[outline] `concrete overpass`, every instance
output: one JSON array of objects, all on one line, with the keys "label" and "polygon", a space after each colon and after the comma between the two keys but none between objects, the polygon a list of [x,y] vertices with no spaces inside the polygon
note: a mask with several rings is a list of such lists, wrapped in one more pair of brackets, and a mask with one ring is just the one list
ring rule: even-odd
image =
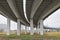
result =
[{"label": "concrete overpass", "polygon": [[[13,20],[13,21],[17,22],[18,27],[17,28],[18,28],[17,33],[18,35],[20,34],[20,31],[19,30],[20,30],[20,24],[23,24],[27,26],[30,26],[31,27],[31,30],[30,33],[31,35],[33,35],[34,31],[33,31],[33,27],[37,27],[38,30],[40,28],[39,32],[40,31],[40,34],[43,35],[43,21],[46,17],[53,13],[52,12],[54,12],[56,9],[60,8],[60,0],[26,0],[26,15],[27,15],[27,19],[28,19],[28,21],[26,19],[24,14],[24,8],[23,8],[23,0],[0,0],[0,14],[1,14],[9,19],[7,23],[8,23],[8,26],[11,26],[9,25],[11,23],[9,22],[10,20]],[[28,22],[28,21],[30,21]],[[19,33],[18,33],[19,32]]]}]

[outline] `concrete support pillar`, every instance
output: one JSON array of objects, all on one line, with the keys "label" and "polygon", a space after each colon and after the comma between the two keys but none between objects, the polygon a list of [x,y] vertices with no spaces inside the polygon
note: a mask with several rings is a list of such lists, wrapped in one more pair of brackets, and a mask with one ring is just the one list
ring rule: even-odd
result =
[{"label": "concrete support pillar", "polygon": [[40,35],[43,35],[43,20],[40,20]]},{"label": "concrete support pillar", "polygon": [[11,19],[7,18],[7,28],[6,35],[10,35],[10,20]]},{"label": "concrete support pillar", "polygon": [[25,26],[25,34],[27,34],[27,26]]},{"label": "concrete support pillar", "polygon": [[37,32],[37,26],[35,32],[36,34]]},{"label": "concrete support pillar", "polygon": [[40,27],[38,22],[37,28],[37,32],[39,35],[39,33],[40,29],[39,31]]},{"label": "concrete support pillar", "polygon": [[33,19],[30,19],[30,35],[33,35],[34,33],[33,23]]},{"label": "concrete support pillar", "polygon": [[17,35],[20,36],[21,28],[21,26],[20,19],[17,19]]}]

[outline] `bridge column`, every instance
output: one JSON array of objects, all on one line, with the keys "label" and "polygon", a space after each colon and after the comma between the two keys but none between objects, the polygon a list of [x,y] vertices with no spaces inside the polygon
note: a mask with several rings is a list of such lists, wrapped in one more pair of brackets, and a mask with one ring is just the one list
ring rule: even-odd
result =
[{"label": "bridge column", "polygon": [[25,26],[25,34],[27,34],[27,26]]},{"label": "bridge column", "polygon": [[40,35],[43,35],[43,20],[40,20]]},{"label": "bridge column", "polygon": [[33,35],[34,33],[33,23],[33,19],[30,19],[30,35]]},{"label": "bridge column", "polygon": [[40,30],[38,29],[40,29],[39,24],[38,22],[37,29],[37,34],[38,32],[38,35]]},{"label": "bridge column", "polygon": [[17,19],[17,35],[20,36],[21,28],[21,26],[20,19]]},{"label": "bridge column", "polygon": [[10,35],[10,20],[11,19],[7,18],[7,26],[6,35]]}]

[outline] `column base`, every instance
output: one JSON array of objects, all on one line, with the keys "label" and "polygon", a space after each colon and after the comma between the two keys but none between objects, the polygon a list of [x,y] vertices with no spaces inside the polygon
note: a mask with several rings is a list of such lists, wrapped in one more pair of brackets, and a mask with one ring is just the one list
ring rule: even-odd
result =
[{"label": "column base", "polygon": [[6,33],[6,35],[10,35],[10,33]]},{"label": "column base", "polygon": [[37,29],[37,33],[39,34],[39,29]]},{"label": "column base", "polygon": [[27,32],[24,33],[27,34]]},{"label": "column base", "polygon": [[33,35],[33,33],[30,33],[30,35]]},{"label": "column base", "polygon": [[43,35],[44,34],[42,30],[40,33],[40,35]]},{"label": "column base", "polygon": [[20,36],[20,33],[17,33],[18,36]]}]

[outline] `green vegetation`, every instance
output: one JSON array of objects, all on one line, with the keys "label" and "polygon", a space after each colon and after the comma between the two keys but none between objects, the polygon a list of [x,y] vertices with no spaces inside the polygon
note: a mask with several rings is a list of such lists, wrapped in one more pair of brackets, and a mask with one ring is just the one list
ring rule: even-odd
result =
[{"label": "green vegetation", "polygon": [[[6,39],[21,39],[21,40],[33,40],[34,39],[34,40],[43,40],[43,39],[46,39],[47,40],[47,39],[53,39],[54,40],[54,39],[59,39],[60,38],[60,35],[54,34],[54,35],[51,35],[51,34],[48,35],[48,34],[45,34],[42,36],[40,34],[36,34],[36,33],[35,34],[31,36],[30,34],[22,34],[20,36],[17,36],[16,34],[12,34],[8,36],[4,34],[0,34],[0,37],[6,38]],[[51,36],[50,36],[51,35]]]}]

